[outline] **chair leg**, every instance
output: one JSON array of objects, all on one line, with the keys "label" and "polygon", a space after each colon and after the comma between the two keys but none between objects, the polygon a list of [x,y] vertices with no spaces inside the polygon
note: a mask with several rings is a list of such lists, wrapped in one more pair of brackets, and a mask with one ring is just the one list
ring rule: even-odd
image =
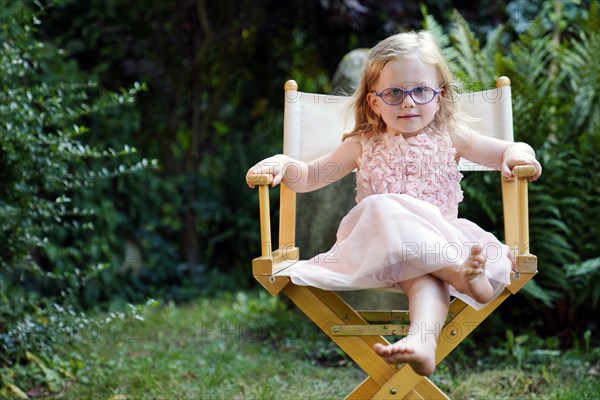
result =
[{"label": "chair leg", "polygon": [[408,400],[449,400],[449,397],[427,378],[422,377],[420,381],[415,385],[414,389],[408,391],[408,392],[403,398],[398,395],[402,392],[395,387],[390,387],[388,393],[383,393],[384,397],[378,396],[377,398],[376,393],[383,389],[372,378],[368,377],[347,396],[344,400],[358,400],[382,398],[388,398]]},{"label": "chair leg", "polygon": [[377,341],[387,343],[384,337],[370,336],[334,336],[330,330],[331,326],[349,323],[358,324],[368,324],[360,316],[335,293],[321,290],[313,287],[301,286],[290,284],[284,288],[283,293],[287,296],[362,369],[378,384],[382,384],[388,380],[396,373],[396,368],[386,362],[373,351],[373,346]]},{"label": "chair leg", "polygon": [[358,400],[371,399],[374,395],[381,387],[370,377],[368,377],[347,396],[344,400]]},{"label": "chair leg", "polygon": [[456,303],[456,308],[460,308],[460,311],[443,327],[438,344],[436,355],[436,365],[440,362],[455,348],[472,332],[476,329],[478,325],[482,322],[504,301],[512,294],[506,288],[500,295],[484,308],[479,311],[467,306],[461,301],[457,299],[452,301],[451,310]]},{"label": "chair leg", "polygon": [[[417,374],[406,364],[399,368],[387,363],[372,350],[375,343],[388,343],[384,336],[369,336],[365,335],[349,336],[337,336],[332,331],[333,325],[368,325],[367,321],[334,292],[321,290],[313,287],[299,286],[290,283],[281,291],[287,296],[364,371],[370,376],[348,395],[347,399],[449,399],[446,395],[428,379]],[[465,302],[455,299],[450,306],[449,320],[442,330],[436,353],[436,365],[442,360],[495,309],[512,293],[507,289],[483,309],[478,311],[466,306]],[[526,281],[518,284],[525,285]]]},{"label": "chair leg", "polygon": [[414,389],[420,381],[424,379],[424,377],[416,374],[408,364],[404,364],[398,372],[392,376],[389,380],[385,382],[372,398],[373,399],[397,399],[414,398],[419,399],[418,394],[414,393]]},{"label": "chair leg", "polygon": [[445,400],[449,400],[449,397],[443,392],[432,382],[428,378],[424,378],[416,385],[414,390],[424,399],[433,400],[439,400],[437,399]]},{"label": "chair leg", "polygon": [[289,284],[282,291],[287,296],[314,322],[360,367],[370,376],[348,395],[347,399],[410,399],[447,398],[433,383],[414,372],[409,366],[405,365],[399,370],[394,366],[386,362],[373,351],[373,344],[378,343],[388,343],[383,336],[334,336],[329,328],[334,325],[349,324],[357,325],[368,324],[359,314],[334,292],[321,290],[313,287],[300,286]]}]

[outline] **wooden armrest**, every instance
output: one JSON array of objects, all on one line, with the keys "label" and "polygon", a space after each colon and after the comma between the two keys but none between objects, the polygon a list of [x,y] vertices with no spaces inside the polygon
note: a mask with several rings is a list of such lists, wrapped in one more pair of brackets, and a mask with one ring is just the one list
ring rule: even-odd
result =
[{"label": "wooden armrest", "polygon": [[259,174],[255,175],[250,175],[247,179],[247,183],[253,185],[269,185],[271,184],[273,180],[273,176],[269,174]]},{"label": "wooden armrest", "polygon": [[261,253],[263,257],[268,257],[271,253],[272,249],[271,242],[271,232],[269,194],[269,186],[273,180],[273,176],[269,174],[260,174],[247,177],[247,183],[251,185],[258,186],[259,190],[259,206],[260,216],[261,238]]},{"label": "wooden armrest", "polygon": [[528,178],[536,174],[536,169],[534,166],[530,165],[523,165],[521,166],[514,166],[513,171],[514,175],[518,178]]},{"label": "wooden armrest", "polygon": [[528,186],[529,178],[535,175],[536,171],[535,167],[531,165],[523,165],[513,167],[513,172],[516,178],[518,191],[517,208],[518,206],[519,246],[519,256],[525,255],[529,255],[529,235]]},{"label": "wooden armrest", "polygon": [[537,269],[536,257],[530,253],[528,191],[529,178],[535,175],[536,171],[535,167],[531,165],[523,165],[513,167],[513,173],[516,179],[512,180],[503,179],[502,184],[504,211],[505,227],[505,239],[507,244],[514,251],[516,251],[516,271],[520,273],[534,273]]},{"label": "wooden armrest", "polygon": [[[269,187],[273,180],[273,175],[269,174],[248,175],[247,180],[248,184],[258,186],[259,192],[259,201],[261,236],[261,252],[262,256],[267,258],[272,257],[271,226],[269,198]],[[295,225],[296,203],[296,194],[283,183],[281,184],[280,204],[279,248],[289,250],[295,248]]]}]

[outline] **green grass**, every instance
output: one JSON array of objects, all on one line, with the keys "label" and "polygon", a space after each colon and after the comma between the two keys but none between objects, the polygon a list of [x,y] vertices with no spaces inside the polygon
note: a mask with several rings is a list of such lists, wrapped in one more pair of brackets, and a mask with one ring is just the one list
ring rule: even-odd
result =
[{"label": "green grass", "polygon": [[[240,294],[213,299],[201,299],[184,306],[164,305],[149,310],[143,320],[122,321],[97,333],[96,340],[87,339],[74,347],[63,347],[65,357],[79,353],[80,365],[76,380],[51,398],[72,399],[335,399],[342,398],[366,377],[364,373],[340,354],[336,347],[299,314],[288,311],[282,301],[262,293]],[[496,359],[478,363],[466,353],[459,353],[439,367],[432,380],[454,399],[598,399],[600,384],[598,372],[598,348],[592,354],[529,351],[518,367],[509,351],[495,351]]]},{"label": "green grass", "polygon": [[[312,359],[319,354],[307,343],[336,352],[334,348],[326,344],[317,330],[293,313],[280,313],[283,306],[277,299],[261,295],[248,296],[241,294],[235,297],[199,301],[181,308],[171,305],[158,307],[148,312],[143,321],[136,320],[118,323],[112,327],[95,342],[84,342],[77,349],[69,348],[64,350],[88,354],[78,381],[61,394],[59,398],[78,399],[258,399],[343,398],[349,388],[356,385],[366,376],[356,368],[324,366]],[[287,341],[280,337],[286,332],[295,338]]]}]

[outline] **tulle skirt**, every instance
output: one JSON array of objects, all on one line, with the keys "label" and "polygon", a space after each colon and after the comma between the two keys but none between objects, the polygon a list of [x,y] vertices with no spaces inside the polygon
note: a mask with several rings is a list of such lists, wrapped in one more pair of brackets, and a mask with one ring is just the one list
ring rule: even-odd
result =
[{"label": "tulle skirt", "polygon": [[[492,235],[468,220],[459,218],[446,219],[436,206],[404,194],[379,194],[369,196],[357,204],[342,220],[338,229],[336,243],[330,250],[309,260],[298,262],[291,267],[290,276],[293,283],[336,291],[380,288],[399,289],[397,283],[450,266],[462,264],[469,256],[471,247],[477,244],[483,247],[486,260],[486,273],[494,289],[495,299],[510,282],[511,261],[508,257],[509,249]],[[457,291],[450,285],[450,293],[478,310],[485,306]]]}]

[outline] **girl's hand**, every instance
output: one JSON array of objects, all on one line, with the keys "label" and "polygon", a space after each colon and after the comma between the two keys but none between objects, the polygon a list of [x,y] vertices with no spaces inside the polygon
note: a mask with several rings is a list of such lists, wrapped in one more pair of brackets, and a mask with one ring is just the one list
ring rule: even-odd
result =
[{"label": "girl's hand", "polygon": [[540,164],[530,150],[524,151],[523,150],[511,147],[505,152],[502,165],[502,173],[509,181],[514,179],[513,169],[515,166],[526,165],[531,165],[535,167],[536,173],[528,179],[530,181],[534,181],[538,179],[541,174],[542,170],[541,164]]},{"label": "girl's hand", "polygon": [[249,169],[246,175],[246,180],[249,187],[254,188],[254,185],[250,184],[248,178],[253,175],[267,174],[273,176],[272,185],[274,187],[282,181],[289,161],[289,157],[279,154],[265,159],[259,162]]}]

